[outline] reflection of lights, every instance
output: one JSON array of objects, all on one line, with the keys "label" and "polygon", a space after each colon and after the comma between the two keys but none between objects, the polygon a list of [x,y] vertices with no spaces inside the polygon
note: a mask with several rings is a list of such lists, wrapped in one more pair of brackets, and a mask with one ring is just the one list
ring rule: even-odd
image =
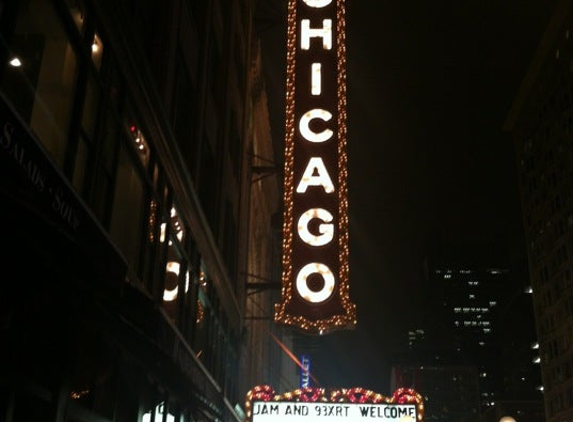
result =
[{"label": "reflection of lights", "polygon": [[147,165],[148,156],[149,150],[147,143],[143,134],[135,125],[130,125],[129,130],[134,144],[136,148],[140,153],[140,157],[144,164]]},{"label": "reflection of lights", "polygon": [[538,349],[539,349],[539,344],[540,343],[536,342],[532,344],[531,349],[535,350]]},{"label": "reflection of lights", "polygon": [[[177,283],[172,290],[165,288],[163,294],[163,300],[168,302],[176,299],[177,295],[178,285],[177,287]],[[173,261],[169,261],[166,266],[166,274],[170,273],[175,275],[176,278],[179,274],[180,264]]]},{"label": "reflection of lights", "polygon": [[[167,302],[173,301],[177,298],[178,292],[178,287],[177,282],[175,286],[172,290],[165,288],[163,294],[163,300]],[[180,263],[173,261],[169,261],[166,266],[166,274],[172,273],[178,279],[180,268]],[[186,272],[185,283],[185,293],[189,292],[188,291],[189,283],[189,272]]]},{"label": "reflection of lights", "polygon": [[156,211],[157,205],[155,201],[151,199],[150,208],[148,226],[149,227],[148,232],[148,237],[151,243],[154,243],[155,238],[154,231],[155,224],[156,218]]},{"label": "reflection of lights", "polygon": [[[176,210],[175,207],[172,207],[170,213],[171,221],[170,221],[173,227],[173,230],[178,240],[181,241],[183,238],[183,226]],[[160,240],[162,243],[165,241],[166,233],[166,223],[162,223],[160,229],[161,233],[160,236]],[[172,245],[171,239],[168,245]]]},{"label": "reflection of lights", "polygon": [[536,363],[540,363],[540,359],[541,360],[539,356],[535,357],[534,357],[532,361],[532,362],[538,364]]},{"label": "reflection of lights", "polygon": [[177,211],[175,207],[171,207],[171,218],[177,238],[181,241],[183,236],[183,230],[181,222],[181,220],[179,219]]},{"label": "reflection of lights", "polygon": [[94,36],[94,37],[91,48],[92,49],[92,53],[96,54],[101,52],[102,50],[102,44],[100,39],[96,33]]},{"label": "reflection of lights", "polygon": [[99,69],[101,65],[101,62],[104,48],[101,40],[97,34],[95,34],[93,40],[91,47],[92,56],[92,60],[97,69]]},{"label": "reflection of lights", "polygon": [[202,304],[198,299],[197,304],[197,312],[196,323],[198,323],[198,324],[202,322],[204,318],[204,309]]},{"label": "reflection of lights", "polygon": [[19,67],[23,64],[22,63],[18,57],[13,57],[9,62],[10,65],[14,67]]},{"label": "reflection of lights", "polygon": [[[164,403],[160,403],[155,409],[155,414],[153,420],[157,421],[174,422],[175,422],[175,417],[171,414],[167,412],[166,414],[166,412]],[[142,417],[142,422],[150,422],[152,419],[152,412],[147,412],[149,413],[145,413]],[[165,414],[166,418],[164,420],[163,417]]]},{"label": "reflection of lights", "polygon": [[90,393],[90,392],[89,388],[88,390],[77,391],[73,391],[70,393],[70,397],[75,400],[79,399],[84,396]]}]

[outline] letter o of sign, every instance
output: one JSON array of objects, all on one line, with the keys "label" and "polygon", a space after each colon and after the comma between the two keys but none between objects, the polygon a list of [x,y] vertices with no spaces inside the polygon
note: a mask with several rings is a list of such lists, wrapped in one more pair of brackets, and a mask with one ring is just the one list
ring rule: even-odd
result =
[{"label": "letter o of sign", "polygon": [[309,6],[315,8],[320,8],[324,7],[332,2],[332,0],[302,0]]},{"label": "letter o of sign", "polygon": [[[334,291],[335,283],[334,275],[328,266],[320,263],[310,263],[306,265],[299,271],[296,282],[296,287],[300,295],[306,300],[313,303],[317,303],[322,302],[330,297]],[[309,275],[314,273],[317,273],[321,275],[324,281],[324,287],[319,291],[313,291],[308,288],[307,279]]]}]

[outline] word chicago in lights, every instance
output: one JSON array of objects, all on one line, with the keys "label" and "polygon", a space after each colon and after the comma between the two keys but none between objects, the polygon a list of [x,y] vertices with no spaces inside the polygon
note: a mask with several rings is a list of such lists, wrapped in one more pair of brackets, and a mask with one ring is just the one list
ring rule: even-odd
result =
[{"label": "word chicago in lights", "polygon": [[288,5],[286,108],[283,250],[282,302],[275,306],[275,322],[293,326],[312,333],[321,334],[337,329],[351,329],[356,325],[356,310],[348,295],[348,218],[346,132],[345,0],[289,0]]}]

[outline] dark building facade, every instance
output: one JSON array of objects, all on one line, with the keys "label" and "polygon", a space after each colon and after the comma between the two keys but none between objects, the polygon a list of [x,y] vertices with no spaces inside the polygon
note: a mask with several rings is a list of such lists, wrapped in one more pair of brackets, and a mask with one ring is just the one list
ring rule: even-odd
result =
[{"label": "dark building facade", "polygon": [[[278,188],[258,179],[252,167],[274,160],[254,21],[255,1],[153,1],[24,0],[0,2],[0,210],[3,274],[0,289],[0,327],[2,334],[0,385],[0,420],[8,422],[50,421],[99,422],[242,420],[243,396],[252,383],[280,376],[281,364],[268,336],[253,333],[246,317],[254,303],[247,301],[249,276],[273,278],[273,241],[269,224],[277,206],[266,193]],[[251,370],[254,360],[272,363],[274,374]]]},{"label": "dark building facade", "polygon": [[573,79],[572,74],[573,52],[573,6],[570,1],[558,1],[553,15],[506,119],[504,128],[511,134],[514,143],[533,300],[535,320],[538,339],[546,416],[548,422],[573,421],[573,189]]},{"label": "dark building facade", "polygon": [[476,365],[451,365],[441,362],[437,364],[397,364],[392,367],[390,387],[392,391],[407,384],[424,396],[424,421],[447,422],[475,422],[480,414],[480,399],[478,371]]}]

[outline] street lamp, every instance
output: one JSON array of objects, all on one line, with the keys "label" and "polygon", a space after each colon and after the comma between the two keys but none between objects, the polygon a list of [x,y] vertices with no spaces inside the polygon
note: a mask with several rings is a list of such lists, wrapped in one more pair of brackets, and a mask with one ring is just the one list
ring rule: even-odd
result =
[{"label": "street lamp", "polygon": [[516,421],[513,417],[509,416],[505,416],[503,417],[498,421],[501,422],[516,422]]}]

